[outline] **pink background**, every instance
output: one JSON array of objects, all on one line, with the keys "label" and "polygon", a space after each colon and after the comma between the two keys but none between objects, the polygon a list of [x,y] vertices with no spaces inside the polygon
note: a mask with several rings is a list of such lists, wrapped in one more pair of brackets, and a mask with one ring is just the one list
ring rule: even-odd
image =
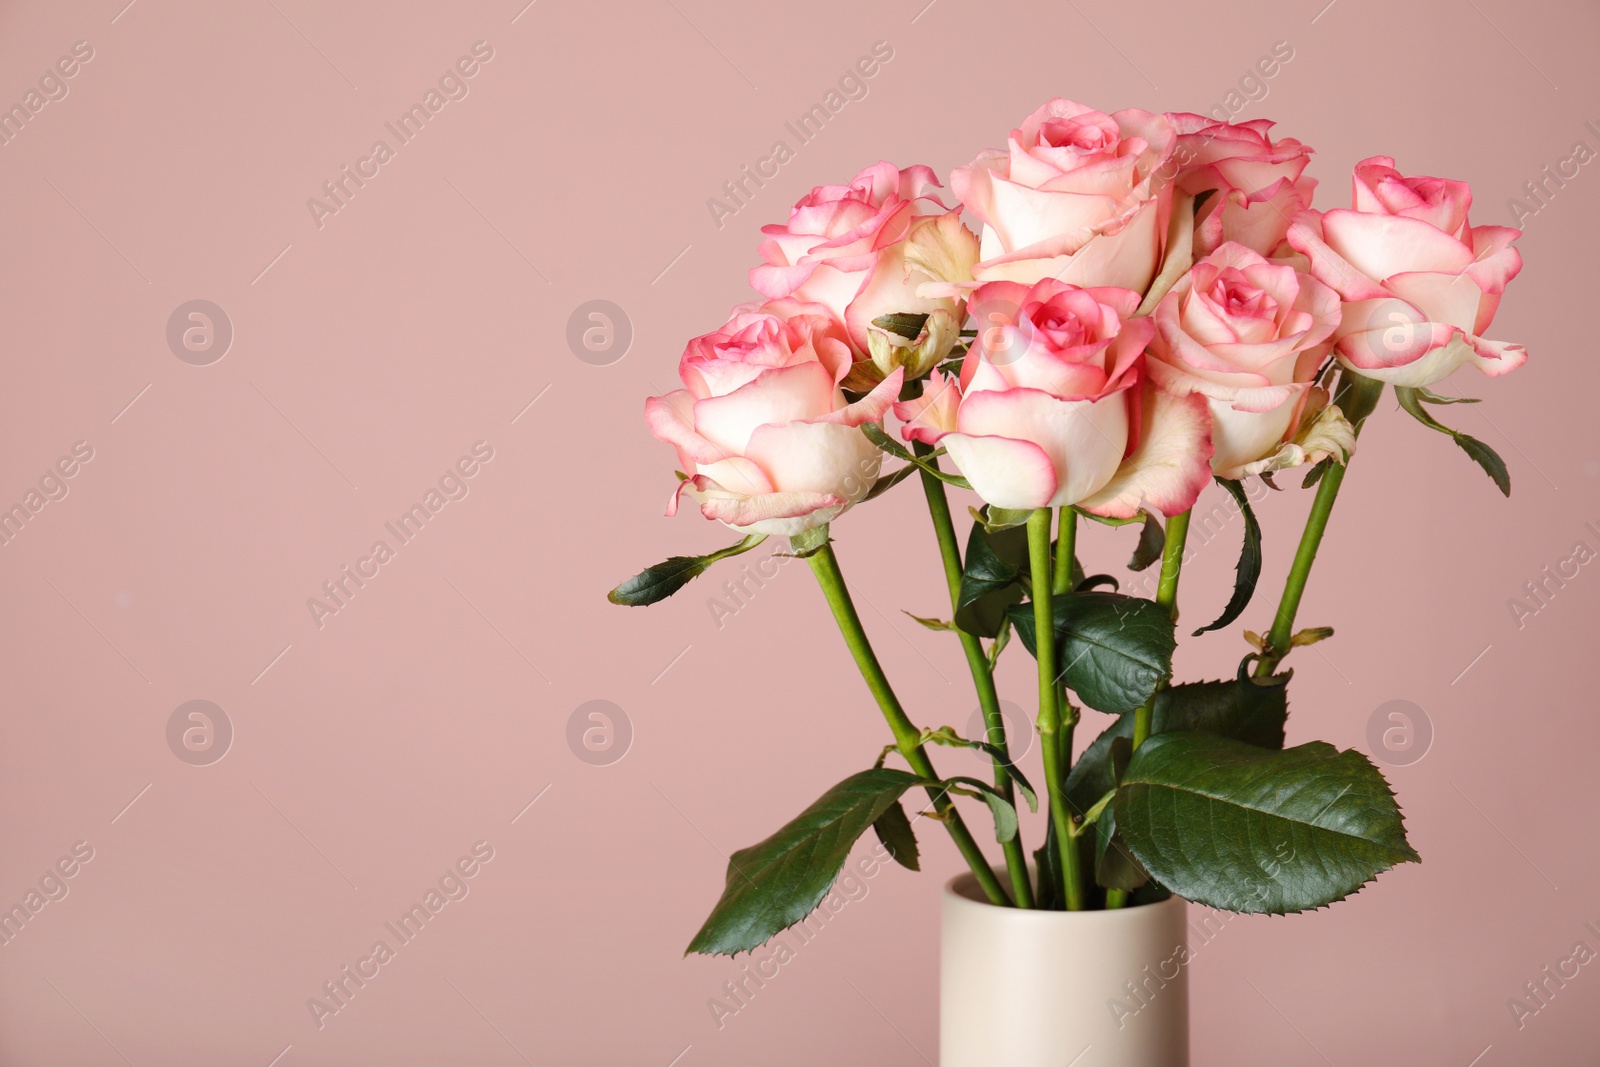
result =
[{"label": "pink background", "polygon": [[[1497,0],[1125,5],[954,0],[766,6],[697,0],[320,3],[303,0],[76,0],[0,7],[0,104],[17,101],[80,39],[94,56],[0,153],[8,223],[1,265],[0,505],[16,503],[80,440],[94,455],[0,552],[5,733],[0,750],[0,904],[16,904],[80,840],[94,855],[0,952],[0,1063],[33,1064],[682,1064],[919,1063],[936,1059],[936,893],[958,862],[943,837],[924,833],[927,872],[884,871],[721,1029],[707,1006],[740,964],[679,955],[721,887],[725,854],[763,836],[876,753],[886,736],[805,572],[789,566],[718,627],[708,606],[732,566],[647,612],[608,606],[604,591],[646,563],[729,541],[694,515],[661,519],[673,463],[640,423],[642,396],[670,388],[682,343],[744,299],[758,231],[807,189],[884,158],[949,172],[1055,94],[1110,108],[1210,110],[1281,40],[1295,55],[1242,110],[1316,146],[1323,205],[1343,202],[1352,162],[1390,152],[1406,171],[1471,179],[1480,223],[1509,223],[1506,201],[1584,140],[1598,149],[1593,4]],[[1425,759],[1388,769],[1423,857],[1327,912],[1229,922],[1193,964],[1196,1063],[1500,1065],[1579,1062],[1600,1031],[1600,964],[1588,966],[1519,1030],[1506,1003],[1600,922],[1593,647],[1600,580],[1586,565],[1519,627],[1507,602],[1600,526],[1592,319],[1600,177],[1586,168],[1525,224],[1524,269],[1492,331],[1531,350],[1527,368],[1495,384],[1464,371],[1450,386],[1489,401],[1444,413],[1507,457],[1516,487],[1507,503],[1461,453],[1384,403],[1363,441],[1301,618],[1340,635],[1293,658],[1291,744],[1319,737],[1372,752],[1367,722],[1387,700],[1413,701],[1435,734]],[[902,617],[944,611],[934,545],[913,486],[838,523],[838,550],[887,667],[919,722],[967,727],[975,702],[953,642]],[[479,40],[494,50],[467,87],[320,228],[305,203],[374,141]],[[494,858],[320,1030],[306,1004],[481,840]],[[320,628],[306,605],[481,440],[494,451],[454,500]],[[235,732],[225,759],[200,767],[177,759],[165,732],[175,707],[197,698],[219,704]],[[220,362],[191,366],[168,349],[168,316],[194,298],[219,304],[236,334]],[[590,699],[620,706],[634,735],[621,762],[588,766],[568,747],[568,717]],[[598,367],[568,349],[568,316],[596,298],[619,304],[634,330],[625,357]],[[1243,621],[1263,628],[1311,494],[1294,490],[1266,501],[1267,589]],[[810,145],[785,129],[880,40],[894,55]],[[1235,519],[1185,572],[1186,617],[1208,616],[1226,599],[1240,531]],[[797,157],[719,229],[705,202],[781,138]],[[1225,675],[1246,649],[1235,627],[1183,647],[1181,678]],[[1132,535],[1098,528],[1085,535],[1091,565],[1119,570]],[[1029,661],[1018,651],[1004,665],[1005,696],[1029,707]]]}]

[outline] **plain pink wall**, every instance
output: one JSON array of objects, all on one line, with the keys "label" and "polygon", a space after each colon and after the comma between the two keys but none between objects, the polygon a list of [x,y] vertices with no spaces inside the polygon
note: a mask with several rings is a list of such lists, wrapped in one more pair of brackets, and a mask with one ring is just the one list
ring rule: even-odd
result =
[{"label": "plain pink wall", "polygon": [[[759,5],[693,0],[314,3],[310,0],[78,0],[0,8],[0,104],[21,99],[80,40],[94,56],[0,153],[8,225],[0,261],[0,504],[16,503],[80,440],[94,455],[0,553],[5,732],[0,751],[0,904],[16,903],[79,841],[94,855],[0,952],[0,1061],[7,1065],[334,1064],[911,1064],[936,1059],[936,892],[957,861],[944,839],[925,834],[926,873],[887,870],[720,1030],[707,1006],[739,964],[679,955],[721,887],[725,853],[762,837],[876,753],[886,736],[804,570],[790,566],[719,628],[708,606],[731,567],[647,612],[608,606],[604,591],[645,563],[729,541],[695,516],[661,519],[673,462],[640,422],[642,397],[671,387],[680,347],[744,298],[759,231],[805,191],[882,158],[949,172],[1055,94],[1105,107],[1209,110],[1280,40],[1295,56],[1243,111],[1315,146],[1324,206],[1343,202],[1353,161],[1390,152],[1406,171],[1471,179],[1478,223],[1508,223],[1507,198],[1597,134],[1596,8],[1583,2],[1124,4],[960,1]],[[1464,371],[1451,386],[1488,400],[1445,413],[1503,453],[1516,481],[1510,503],[1446,440],[1384,405],[1364,439],[1301,617],[1339,628],[1337,640],[1293,656],[1291,743],[1318,737],[1369,751],[1368,719],[1390,699],[1422,707],[1435,734],[1425,759],[1389,770],[1423,858],[1324,913],[1227,923],[1194,964],[1196,1063],[1567,1064],[1596,1045],[1600,965],[1590,965],[1519,1031],[1506,1004],[1600,922],[1593,639],[1600,580],[1588,565],[1520,628],[1507,602],[1600,526],[1593,314],[1600,174],[1584,170],[1526,225],[1524,269],[1491,332],[1532,352],[1527,368],[1495,384]],[[838,547],[886,665],[919,721],[966,726],[975,702],[953,643],[899,613],[939,614],[943,593],[919,496],[910,486],[838,523]],[[720,229],[705,201],[757,159],[878,40],[895,53],[855,100]],[[494,851],[454,901],[319,1030],[305,1003],[371,944],[479,841]],[[306,204],[446,72],[480,40],[494,50],[456,99],[320,227]],[[493,460],[340,611],[316,624],[306,602],[367,549],[479,441]],[[225,759],[201,767],[177,759],[166,732],[175,708],[197,698],[221,706],[235,733]],[[568,718],[591,699],[624,708],[634,739],[621,762],[588,766],[568,747]],[[168,317],[196,298],[222,307],[235,335],[221,361],[192,366],[168,348]],[[567,346],[568,316],[592,299],[624,308],[634,337],[620,362],[587,364]],[[1196,557],[1182,595],[1191,620],[1226,600],[1239,533],[1237,521]],[[1265,503],[1268,590],[1277,590],[1310,495],[1289,490]],[[1225,675],[1245,650],[1236,627],[1183,647],[1180,677]],[[1086,536],[1091,564],[1118,569],[1132,536],[1098,528]],[[1005,695],[1028,707],[1029,664],[1019,651],[1004,666]],[[1268,593],[1243,620],[1262,629]]]}]

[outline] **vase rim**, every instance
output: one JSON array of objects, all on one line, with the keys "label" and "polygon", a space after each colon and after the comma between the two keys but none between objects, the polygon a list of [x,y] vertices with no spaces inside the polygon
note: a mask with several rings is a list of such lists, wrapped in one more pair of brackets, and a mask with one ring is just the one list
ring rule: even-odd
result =
[{"label": "vase rim", "polygon": [[[1028,909],[997,906],[982,898],[974,875],[967,870],[947,880],[942,887],[942,895],[948,903],[960,907],[978,909],[996,918],[1003,916],[1013,922],[1041,922],[1061,918],[1082,922],[1096,919],[1104,923],[1131,922],[1138,916],[1148,916],[1163,905],[1182,906],[1187,902],[1175,895],[1159,902],[1129,906],[1124,908],[1071,911],[1048,909]],[[1003,868],[995,872],[1003,877],[1005,872]]]}]

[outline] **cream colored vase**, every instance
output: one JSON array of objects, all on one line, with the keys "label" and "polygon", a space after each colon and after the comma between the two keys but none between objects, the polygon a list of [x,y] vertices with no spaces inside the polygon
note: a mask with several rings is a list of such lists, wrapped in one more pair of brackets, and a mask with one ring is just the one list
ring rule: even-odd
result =
[{"label": "cream colored vase", "polygon": [[942,911],[940,1037],[941,1067],[1188,1067],[1187,903],[1175,897],[1161,903],[1111,911],[1060,912],[1002,908],[987,903],[970,873],[953,878],[944,888]]}]

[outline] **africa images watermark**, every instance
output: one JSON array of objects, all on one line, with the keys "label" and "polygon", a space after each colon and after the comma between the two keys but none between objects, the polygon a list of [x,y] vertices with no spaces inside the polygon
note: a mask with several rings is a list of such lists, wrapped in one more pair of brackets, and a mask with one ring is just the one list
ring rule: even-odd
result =
[{"label": "africa images watermark", "polygon": [[[1526,199],[1508,198],[1507,206],[1512,226],[1522,227],[1527,219],[1539,213],[1555,199],[1568,183],[1578,177],[1583,167],[1597,157],[1597,151],[1581,138],[1574,142],[1566,156],[1558,160],[1555,165],[1545,164],[1537,178],[1524,182],[1522,189]],[[1600,145],[1600,127],[1594,120],[1585,123],[1585,129]]]},{"label": "africa images watermark", "polygon": [[[797,147],[804,146],[817,137],[826,125],[841,113],[850,102],[864,100],[869,92],[869,83],[895,56],[894,47],[880,39],[872,45],[870,54],[859,57],[826,92],[821,99],[795,120],[783,123],[786,134],[793,137]],[[726,220],[741,211],[769,181],[777,177],[781,167],[796,158],[796,148],[791,147],[786,139],[780,138],[773,143],[768,153],[751,165],[743,165],[737,177],[722,184],[723,197],[709,197],[706,203],[712,220],[720,231]]]},{"label": "africa images watermark", "polygon": [[495,456],[493,445],[480,439],[472,445],[470,454],[459,457],[439,478],[436,486],[430,486],[421,499],[395,519],[384,523],[384,529],[396,542],[392,546],[386,538],[376,540],[365,555],[358,558],[353,565],[344,564],[336,577],[322,583],[322,597],[314,596],[307,598],[306,606],[318,630],[324,629],[327,619],[346,608],[361,589],[380,574],[382,568],[396,558],[399,548],[409,544],[450,502],[464,500],[470,492],[470,482]]},{"label": "africa images watermark", "polygon": [[70,453],[60,457],[38,478],[37,487],[29,487],[19,501],[7,508],[0,504],[0,547],[7,546],[51,503],[65,499],[70,491],[69,483],[95,455],[93,447],[86,441],[81,440],[73,444]]},{"label": "africa images watermark", "polygon": [[[1522,596],[1508,598],[1507,606],[1519,631],[1525,628],[1528,620],[1550,606],[1567,584],[1578,577],[1582,567],[1597,557],[1597,552],[1588,539],[1581,537],[1573,543],[1568,555],[1544,566],[1537,578],[1524,582]],[[1600,544],[1600,531],[1593,522],[1587,522],[1580,530]]]},{"label": "africa images watermark", "polygon": [[80,872],[83,866],[94,858],[95,851],[87,841],[79,841],[73,845],[69,854],[63,855],[39,877],[35,887],[30,887],[19,901],[0,914],[0,946],[8,946],[48,904],[65,900],[70,890],[68,882]]},{"label": "africa images watermark", "polygon": [[36,121],[49,103],[67,99],[70,89],[68,84],[95,55],[93,47],[84,39],[72,44],[70,54],[61,55],[38,79],[36,88],[31,86],[22,96],[20,101],[0,112],[0,147],[8,145],[19,136],[30,122]]},{"label": "africa images watermark", "polygon": [[[1545,965],[1534,978],[1524,984],[1523,995],[1508,998],[1507,1006],[1519,1030],[1525,1029],[1528,1020],[1541,1013],[1569,983],[1579,977],[1583,967],[1597,958],[1597,954],[1587,941],[1581,939],[1575,942],[1571,950],[1552,964]],[[1600,940],[1600,925],[1592,920],[1585,924],[1585,931]]]},{"label": "africa images watermark", "polygon": [[462,56],[438,78],[437,87],[429,87],[419,103],[414,103],[394,120],[385,123],[384,127],[396,142],[392,147],[387,139],[380,138],[373,143],[367,155],[358,158],[353,165],[344,164],[336,177],[324,182],[322,188],[323,200],[315,196],[307,199],[306,204],[317,230],[324,229],[326,218],[343,210],[366,184],[378,176],[382,167],[397,158],[398,148],[408,144],[451,102],[464,100],[470,92],[470,82],[495,55],[494,48],[485,41],[478,41],[472,46],[470,54]]},{"label": "africa images watermark", "polygon": [[307,998],[306,1005],[318,1030],[325,1028],[327,1017],[336,1015],[349,1006],[358,992],[382,973],[382,968],[397,958],[399,948],[411,943],[450,903],[464,900],[470,892],[470,883],[495,856],[495,850],[487,840],[479,840],[471,846],[470,853],[462,856],[440,876],[435,886],[429,886],[421,898],[395,920],[383,923],[384,928],[394,939],[394,946],[386,938],[375,941],[367,955],[341,968],[334,978],[324,982],[321,995]]}]

